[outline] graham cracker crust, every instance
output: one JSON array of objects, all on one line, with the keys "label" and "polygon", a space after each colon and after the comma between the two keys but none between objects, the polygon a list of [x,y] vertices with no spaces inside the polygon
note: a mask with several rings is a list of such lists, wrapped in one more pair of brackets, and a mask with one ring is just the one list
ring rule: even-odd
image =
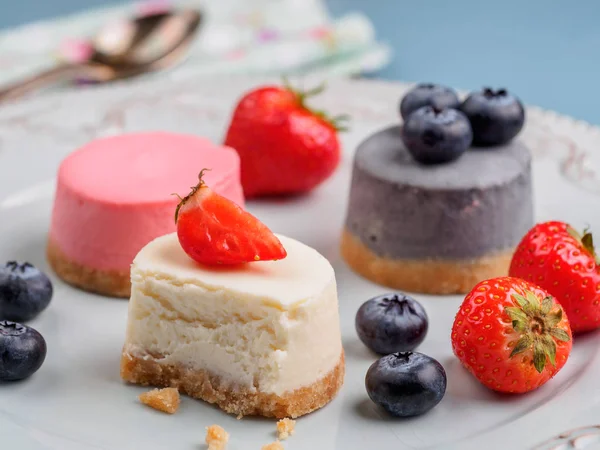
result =
[{"label": "graham cracker crust", "polygon": [[121,361],[121,377],[126,381],[135,384],[177,388],[180,392],[216,405],[226,412],[239,416],[254,415],[278,418],[295,418],[309,413],[322,407],[333,399],[343,384],[345,369],[343,350],[338,363],[330,373],[311,385],[288,392],[280,396],[272,393],[252,392],[247,389],[234,386],[206,370],[191,369],[183,365],[162,364],[150,356],[144,358],[133,356],[124,351]]},{"label": "graham cracker crust", "polygon": [[507,276],[513,253],[512,250],[502,252],[470,260],[425,260],[393,259],[377,256],[357,238],[345,229],[342,234],[341,245],[341,254],[352,269],[369,280],[391,288],[419,293],[442,295],[457,294],[466,294],[478,283],[484,280],[500,276]]},{"label": "graham cracker crust", "polygon": [[117,270],[105,271],[88,267],[67,258],[53,241],[49,239],[47,247],[47,258],[54,272],[64,281],[74,286],[87,291],[103,295],[114,297],[129,298],[131,285],[130,282],[130,271],[115,271]]}]

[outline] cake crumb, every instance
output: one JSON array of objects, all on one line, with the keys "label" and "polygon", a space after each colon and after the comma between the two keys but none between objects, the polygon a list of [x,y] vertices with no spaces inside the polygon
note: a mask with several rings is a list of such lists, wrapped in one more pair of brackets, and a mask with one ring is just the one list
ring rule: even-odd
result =
[{"label": "cake crumb", "polygon": [[208,446],[208,450],[224,450],[229,439],[229,434],[221,427],[217,425],[212,425],[207,428],[206,438],[205,441]]},{"label": "cake crumb", "polygon": [[262,450],[284,450],[284,448],[280,441],[275,441],[275,442],[268,444],[264,445],[261,449]]},{"label": "cake crumb", "polygon": [[294,434],[296,421],[288,418],[285,418],[278,421],[276,427],[277,425],[277,432],[279,440],[284,440]]},{"label": "cake crumb", "polygon": [[180,396],[178,390],[175,388],[165,388],[163,389],[156,389],[140,394],[138,398],[142,403],[155,409],[169,414],[173,414],[178,410],[180,403]]}]

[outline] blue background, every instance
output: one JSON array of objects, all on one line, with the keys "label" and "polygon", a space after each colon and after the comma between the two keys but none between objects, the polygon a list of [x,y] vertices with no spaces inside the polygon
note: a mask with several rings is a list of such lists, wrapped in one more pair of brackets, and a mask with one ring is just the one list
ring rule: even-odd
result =
[{"label": "blue background", "polygon": [[[477,89],[485,85],[508,88],[528,103],[555,110],[600,125],[600,93],[598,89],[600,78],[600,0],[505,0],[499,1],[463,0],[326,0],[333,15],[340,15],[351,10],[363,10],[375,23],[379,38],[390,43],[395,48],[395,57],[391,65],[376,76],[383,78],[411,81],[432,81],[466,89]],[[12,26],[29,21],[63,14],[94,6],[124,3],[114,0],[4,0],[0,13],[0,27]]]}]

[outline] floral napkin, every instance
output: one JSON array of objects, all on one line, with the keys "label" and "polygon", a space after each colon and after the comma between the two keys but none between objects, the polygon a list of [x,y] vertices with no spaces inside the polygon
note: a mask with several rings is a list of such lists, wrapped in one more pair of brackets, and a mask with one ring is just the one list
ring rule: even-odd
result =
[{"label": "floral napkin", "polygon": [[175,68],[151,76],[171,76],[202,74],[257,74],[274,75],[284,73],[292,75],[343,76],[357,75],[375,71],[386,65],[391,53],[388,46],[377,41],[372,23],[362,13],[352,13],[334,20],[329,17],[321,0],[182,0],[169,2],[158,0],[95,10],[47,21],[34,23],[0,32],[0,84],[11,82],[62,61],[79,61],[89,56],[91,37],[105,26],[116,36],[127,18],[170,8],[197,7],[204,13],[204,21],[197,38],[184,61]]}]

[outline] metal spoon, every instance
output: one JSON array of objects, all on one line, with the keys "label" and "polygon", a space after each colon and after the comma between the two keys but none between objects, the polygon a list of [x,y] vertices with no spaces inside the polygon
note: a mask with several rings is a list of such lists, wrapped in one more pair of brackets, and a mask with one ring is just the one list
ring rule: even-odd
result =
[{"label": "metal spoon", "polygon": [[78,79],[83,79],[93,82],[104,82],[131,77],[167,67],[178,61],[189,46],[202,21],[200,12],[193,10],[183,10],[176,12],[157,13],[133,19],[102,30],[93,40],[93,50],[90,58],[83,63],[65,63],[0,90],[0,101],[15,99],[31,92],[56,83]]}]

